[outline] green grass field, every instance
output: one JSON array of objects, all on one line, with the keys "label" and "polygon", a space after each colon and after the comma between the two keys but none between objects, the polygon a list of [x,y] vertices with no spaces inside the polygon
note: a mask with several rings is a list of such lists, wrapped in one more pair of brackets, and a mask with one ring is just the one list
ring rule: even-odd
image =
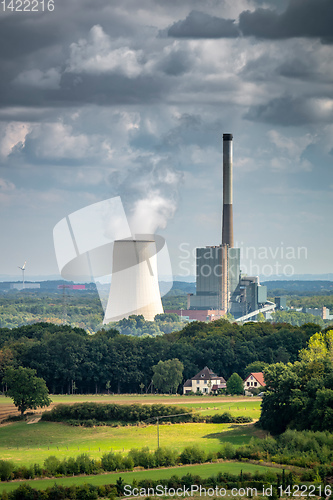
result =
[{"label": "green grass field", "polygon": [[[70,456],[74,457],[87,452],[91,458],[100,458],[102,454],[111,450],[127,453],[131,448],[140,448],[147,446],[153,451],[157,446],[157,425],[142,426],[104,427],[89,428],[75,427],[60,423],[42,422],[31,424],[24,422],[16,422],[0,426],[0,458],[4,460],[13,460],[16,464],[27,465],[35,463],[42,464],[47,457],[54,455],[61,460]],[[135,403],[148,404],[158,403],[179,405],[193,408],[207,415],[229,411],[233,416],[248,415],[255,419],[259,418],[261,400],[257,398],[233,397],[196,397],[148,395],[89,395],[61,396],[51,396],[54,404],[69,404],[86,401],[93,402],[127,404]],[[159,426],[160,446],[169,447],[180,451],[189,445],[198,445],[207,451],[218,451],[224,442],[230,442],[235,445],[246,443],[254,436],[263,434],[251,425],[188,423],[186,424],[163,424]],[[174,474],[181,476],[189,472],[206,477],[221,471],[227,471],[237,474],[242,470],[251,472],[266,468],[244,463],[239,464],[229,463],[207,464],[167,469],[123,473],[120,475],[130,483],[133,479],[152,478],[156,479],[169,477]],[[71,477],[45,480],[37,480],[27,481],[34,487],[41,489],[51,486],[56,482],[65,485],[89,483],[99,485],[115,482],[120,474],[104,474],[96,476]],[[15,408],[10,399],[0,395],[0,414],[13,413]],[[17,487],[20,482],[0,484],[0,492],[5,489],[9,491]]]},{"label": "green grass field", "polygon": [[[217,397],[209,396],[199,396],[150,395],[143,395],[51,395],[52,405],[63,404],[72,404],[78,402],[112,403],[123,404],[155,404],[178,405],[188,407],[200,412],[204,415],[209,415],[229,411],[235,416],[244,415],[249,416],[254,419],[258,419],[260,415],[261,398],[222,396]],[[11,399],[4,396],[0,395],[0,412],[5,407],[10,405],[12,413],[15,409],[15,405],[11,404]]]},{"label": "green grass field", "polygon": [[[138,481],[144,479],[149,479],[156,480],[169,478],[174,475],[180,477],[189,473],[199,475],[203,478],[209,477],[220,472],[228,472],[232,474],[239,474],[241,470],[245,472],[253,473],[257,471],[264,472],[271,471],[273,475],[280,470],[264,466],[260,466],[246,463],[228,462],[221,463],[206,464],[176,467],[165,469],[159,469],[139,471],[123,473],[112,473],[93,476],[68,477],[51,479],[40,479],[24,481],[34,488],[39,489],[45,489],[56,484],[65,486],[78,485],[82,485],[86,483],[96,485],[114,484],[119,477],[121,476],[126,484],[131,484],[134,479]],[[16,482],[0,483],[0,493],[5,490],[11,491],[17,488],[23,481]]]},{"label": "green grass field", "polygon": [[[97,458],[109,450],[127,452],[132,448],[140,448],[147,446],[153,451],[157,446],[157,425],[143,426],[129,426],[113,428],[107,427],[86,428],[80,427],[73,427],[62,423],[40,422],[30,425],[25,422],[18,422],[0,427],[0,457],[5,460],[12,460],[23,465],[38,463],[42,464],[47,456],[54,455],[61,459],[70,456],[76,456],[82,453],[87,453],[92,457]],[[198,445],[209,451],[219,451],[222,442],[230,442],[236,445],[248,442],[257,432],[253,425],[216,424],[189,423],[185,424],[159,425],[160,446],[170,447],[179,451],[189,445]]]}]

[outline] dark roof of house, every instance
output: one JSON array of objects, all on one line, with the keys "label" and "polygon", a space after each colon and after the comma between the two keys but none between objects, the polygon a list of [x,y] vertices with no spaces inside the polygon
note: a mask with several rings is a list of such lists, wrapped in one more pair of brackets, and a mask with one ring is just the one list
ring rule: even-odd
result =
[{"label": "dark roof of house", "polygon": [[205,367],[205,368],[195,375],[191,380],[204,380],[221,379],[221,382],[225,381],[224,379],[216,374],[211,370],[207,367]]},{"label": "dark roof of house", "polygon": [[191,379],[189,379],[184,383],[184,387],[192,387]]}]

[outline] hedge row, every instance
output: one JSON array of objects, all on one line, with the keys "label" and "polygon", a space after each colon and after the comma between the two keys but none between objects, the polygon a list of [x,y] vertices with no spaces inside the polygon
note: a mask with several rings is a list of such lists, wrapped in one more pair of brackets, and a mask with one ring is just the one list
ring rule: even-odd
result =
[{"label": "hedge row", "polygon": [[137,404],[125,405],[113,404],[91,403],[86,403],[77,403],[73,405],[58,405],[48,412],[44,412],[42,418],[43,420],[60,422],[69,420],[78,421],[93,420],[99,422],[117,422],[134,423],[146,421],[151,419],[154,420],[158,417],[165,417],[173,415],[179,415],[171,418],[173,422],[191,422],[193,417],[191,409],[178,406],[157,404],[149,405],[141,405]]},{"label": "hedge row", "polygon": [[129,471],[138,466],[147,469],[152,468],[174,466],[178,464],[189,464],[202,463],[227,457],[224,449],[219,453],[207,452],[197,446],[188,446],[179,454],[175,450],[167,448],[159,448],[151,452],[147,446],[141,449],[132,449],[125,457],[120,453],[109,452],[102,455],[101,459],[91,459],[88,454],[81,454],[75,458],[69,457],[61,460],[54,456],[48,457],[44,462],[43,466],[36,464],[29,467],[21,466],[17,466],[14,462],[10,461],[0,460],[0,477],[1,481],[5,481],[17,479],[32,479],[36,477],[65,476],[69,475],[90,474],[97,474],[105,472],[120,471]]},{"label": "hedge row", "polygon": [[[260,492],[263,486],[274,485],[275,493],[278,485],[283,483],[284,487],[291,486],[301,480],[302,482],[302,477],[298,478],[294,474],[290,473],[286,476],[285,481],[282,481],[282,475],[276,475],[269,472],[264,473],[256,472],[252,475],[241,471],[239,475],[235,475],[228,473],[220,473],[215,476],[207,478],[202,478],[197,475],[187,474],[180,478],[175,475],[168,479],[154,481],[147,479],[136,482],[135,486],[140,490],[143,488],[147,491],[160,485],[170,490],[184,487],[190,489],[192,485],[208,489],[217,487],[229,490],[233,488],[256,488]],[[45,490],[37,490],[26,484],[22,484],[15,491],[2,493],[1,500],[58,500],[69,499],[94,500],[100,498],[113,498],[124,495],[125,481],[120,477],[115,484],[110,484],[102,486],[95,486],[88,484],[81,486],[74,486],[67,487],[55,485]]]},{"label": "hedge row", "polygon": [[211,416],[203,416],[202,413],[196,413],[191,409],[179,406],[158,404],[150,405],[141,405],[137,404],[127,405],[92,403],[77,403],[73,405],[58,405],[50,411],[43,413],[42,419],[47,421],[62,422],[66,422],[72,425],[82,425],[88,427],[103,425],[114,425],[123,423],[134,424],[141,422],[152,423],[156,421],[157,417],[163,419],[162,422],[196,422],[219,423],[241,423],[252,422],[252,418],[244,416],[234,417],[228,412]]}]

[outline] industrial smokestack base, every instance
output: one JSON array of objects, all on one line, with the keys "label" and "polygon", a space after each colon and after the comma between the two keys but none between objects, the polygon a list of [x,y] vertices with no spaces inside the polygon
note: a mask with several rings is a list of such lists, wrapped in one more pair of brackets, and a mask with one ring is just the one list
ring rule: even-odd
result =
[{"label": "industrial smokestack base", "polygon": [[232,134],[223,134],[223,206],[222,229],[222,245],[227,245],[232,248],[234,244],[233,237],[233,193],[232,189],[233,171],[233,148],[232,144],[233,136]]}]

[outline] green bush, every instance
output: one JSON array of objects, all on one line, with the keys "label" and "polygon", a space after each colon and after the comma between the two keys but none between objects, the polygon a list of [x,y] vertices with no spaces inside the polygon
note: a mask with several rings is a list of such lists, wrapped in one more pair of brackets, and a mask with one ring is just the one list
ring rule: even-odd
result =
[{"label": "green bush", "polygon": [[231,443],[227,442],[222,446],[221,452],[220,450],[219,456],[222,458],[228,459],[232,459],[235,458],[236,455],[235,448]]},{"label": "green bush", "polygon": [[3,481],[7,481],[10,479],[12,479],[15,466],[11,461],[0,460],[0,480]]},{"label": "green bush", "polygon": [[180,455],[179,459],[181,463],[185,464],[198,463],[202,463],[206,461],[206,454],[204,450],[203,450],[197,446],[188,446],[190,447],[186,447]]},{"label": "green bush", "polygon": [[177,452],[174,450],[162,447],[155,450],[154,455],[154,459],[157,467],[161,467],[172,466],[176,464],[177,460]]},{"label": "green bush", "polygon": [[53,476],[58,472],[58,468],[60,464],[60,460],[56,457],[54,456],[50,456],[44,460],[44,467],[47,474],[51,476]]},{"label": "green bush", "polygon": [[253,421],[253,419],[251,417],[247,416],[239,416],[234,418],[234,423],[249,423]]},{"label": "green bush", "polygon": [[222,414],[216,414],[211,417],[211,422],[214,423],[234,423],[234,418],[229,412],[225,412]]}]

